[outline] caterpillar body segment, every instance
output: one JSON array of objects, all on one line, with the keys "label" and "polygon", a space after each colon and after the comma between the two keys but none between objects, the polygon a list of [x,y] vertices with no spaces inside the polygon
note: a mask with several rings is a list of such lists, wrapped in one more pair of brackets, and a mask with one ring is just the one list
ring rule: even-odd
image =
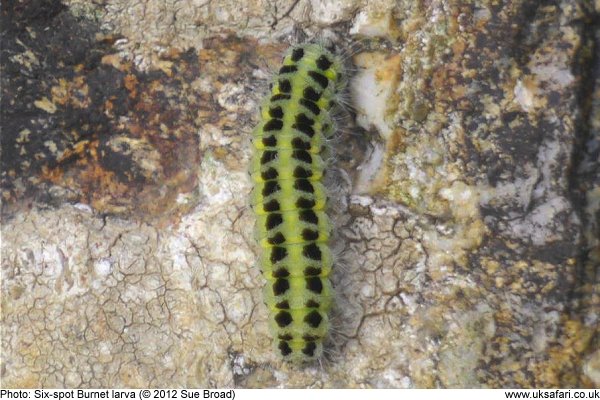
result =
[{"label": "caterpillar body segment", "polygon": [[250,172],[254,182],[259,182],[277,180],[287,180],[299,178],[304,178],[313,181],[321,180],[325,164],[321,157],[317,154],[311,154],[305,150],[284,149],[268,149],[261,151],[261,157],[253,157]]},{"label": "caterpillar body segment", "polygon": [[304,150],[309,152],[312,154],[317,154],[321,153],[323,145],[325,143],[322,135],[313,136],[312,138],[304,138],[300,136],[292,134],[282,134],[278,135],[272,134],[267,136],[255,137],[253,141],[254,147],[258,150],[288,149],[299,150]]},{"label": "caterpillar body segment", "polygon": [[[281,197],[281,193],[277,192],[264,197],[263,193],[266,187],[269,184],[265,183],[256,183],[251,193],[251,197],[250,201],[256,215],[262,215],[278,211],[290,211],[302,209],[311,209],[316,212],[325,209],[326,205],[326,199],[325,189],[322,183],[318,182],[312,182],[314,192],[309,194],[305,193],[296,193],[296,196],[283,199]],[[285,185],[287,183],[281,182],[281,184]],[[293,181],[290,185],[294,185]]]},{"label": "caterpillar body segment", "polygon": [[329,278],[334,261],[328,243],[333,228],[325,212],[327,199],[322,180],[326,165],[321,156],[326,139],[333,134],[334,126],[330,112],[343,85],[342,65],[338,57],[317,44],[305,44],[290,48],[274,80],[271,91],[261,106],[259,123],[253,132],[254,153],[250,167],[250,174],[254,185],[250,201],[256,216],[255,234],[261,249],[259,264],[267,283],[264,289],[264,300],[269,310],[269,325],[272,331],[275,351],[285,359],[296,362],[310,362],[319,358],[323,352],[323,342],[329,331],[328,313],[332,303],[333,291]]},{"label": "caterpillar body segment", "polygon": [[331,234],[331,226],[323,211],[318,211],[313,214],[319,217],[317,225],[302,220],[302,214],[292,215],[287,215],[282,224],[270,230],[265,229],[269,216],[263,215],[257,217],[257,222],[255,230],[255,234],[262,248],[267,249],[273,246],[278,246],[284,243],[289,244],[302,244],[308,241],[313,241],[319,243],[327,243]]}]

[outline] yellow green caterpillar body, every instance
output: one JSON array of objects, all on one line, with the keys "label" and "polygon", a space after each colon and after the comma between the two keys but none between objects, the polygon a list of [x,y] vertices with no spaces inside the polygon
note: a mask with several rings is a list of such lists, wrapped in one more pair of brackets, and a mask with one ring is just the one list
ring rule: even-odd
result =
[{"label": "yellow green caterpillar body", "polygon": [[267,282],[264,291],[264,300],[269,310],[269,320],[276,350],[284,359],[299,362],[311,362],[323,354],[323,341],[329,330],[328,313],[331,307],[333,292],[329,278],[333,262],[328,242],[331,231],[331,224],[325,212],[327,198],[322,181],[325,164],[321,155],[326,138],[333,133],[333,122],[329,113],[335,102],[336,96],[342,88],[342,63],[336,56],[318,44],[305,44],[290,48],[274,80],[270,94],[261,106],[259,123],[253,133],[254,155],[249,169],[254,184],[251,201],[256,217],[256,236],[261,249],[259,264]]}]

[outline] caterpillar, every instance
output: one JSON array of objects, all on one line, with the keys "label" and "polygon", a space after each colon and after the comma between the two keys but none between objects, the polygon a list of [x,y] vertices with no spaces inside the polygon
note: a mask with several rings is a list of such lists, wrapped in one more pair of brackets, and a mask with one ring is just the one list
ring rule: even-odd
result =
[{"label": "caterpillar", "polygon": [[323,353],[323,342],[329,331],[329,311],[332,305],[333,291],[329,277],[334,262],[328,243],[333,228],[326,213],[327,197],[322,181],[325,165],[322,154],[326,140],[334,132],[334,124],[330,114],[343,87],[343,66],[340,59],[319,44],[303,44],[291,48],[284,57],[282,65],[274,79],[270,93],[260,107],[260,121],[253,132],[253,155],[250,167],[250,174],[254,185],[251,195],[251,203],[256,217],[255,234],[261,251],[259,264],[266,282],[264,289],[264,301],[269,311],[269,324],[272,332],[275,351],[288,361],[303,363],[319,359]]}]

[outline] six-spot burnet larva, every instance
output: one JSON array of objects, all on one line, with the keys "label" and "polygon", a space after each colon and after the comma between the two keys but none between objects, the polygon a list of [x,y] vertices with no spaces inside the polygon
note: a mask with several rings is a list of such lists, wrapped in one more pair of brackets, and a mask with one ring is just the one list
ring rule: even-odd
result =
[{"label": "six-spot burnet larva", "polygon": [[324,172],[324,163],[321,154],[325,140],[333,133],[333,122],[329,113],[343,85],[342,64],[339,58],[318,44],[305,44],[291,48],[276,75],[270,95],[261,106],[259,123],[253,133],[254,155],[249,169],[254,184],[251,201],[256,217],[256,235],[261,251],[259,263],[266,281],[264,299],[269,311],[269,320],[276,350],[285,359],[300,362],[308,362],[319,358],[323,352],[323,341],[329,330],[328,313],[332,305],[333,291],[329,278],[333,262],[328,242],[331,232],[331,224],[325,212],[327,197],[321,180]]}]

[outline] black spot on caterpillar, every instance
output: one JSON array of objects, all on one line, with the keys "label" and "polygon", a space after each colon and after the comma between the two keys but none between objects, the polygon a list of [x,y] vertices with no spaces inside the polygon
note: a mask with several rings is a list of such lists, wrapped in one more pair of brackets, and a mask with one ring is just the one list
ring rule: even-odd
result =
[{"label": "black spot on caterpillar", "polygon": [[252,203],[257,218],[256,235],[261,248],[260,267],[268,283],[265,289],[265,303],[269,309],[275,349],[285,359],[300,362],[310,362],[323,354],[323,341],[329,330],[328,314],[333,294],[329,278],[333,260],[328,244],[331,226],[324,211],[327,198],[321,181],[325,166],[320,154],[327,136],[332,133],[332,121],[330,110],[342,85],[342,64],[338,57],[317,44],[307,44],[293,47],[284,58],[269,95],[261,107],[261,120],[254,132],[254,154],[250,173],[253,180]]}]

